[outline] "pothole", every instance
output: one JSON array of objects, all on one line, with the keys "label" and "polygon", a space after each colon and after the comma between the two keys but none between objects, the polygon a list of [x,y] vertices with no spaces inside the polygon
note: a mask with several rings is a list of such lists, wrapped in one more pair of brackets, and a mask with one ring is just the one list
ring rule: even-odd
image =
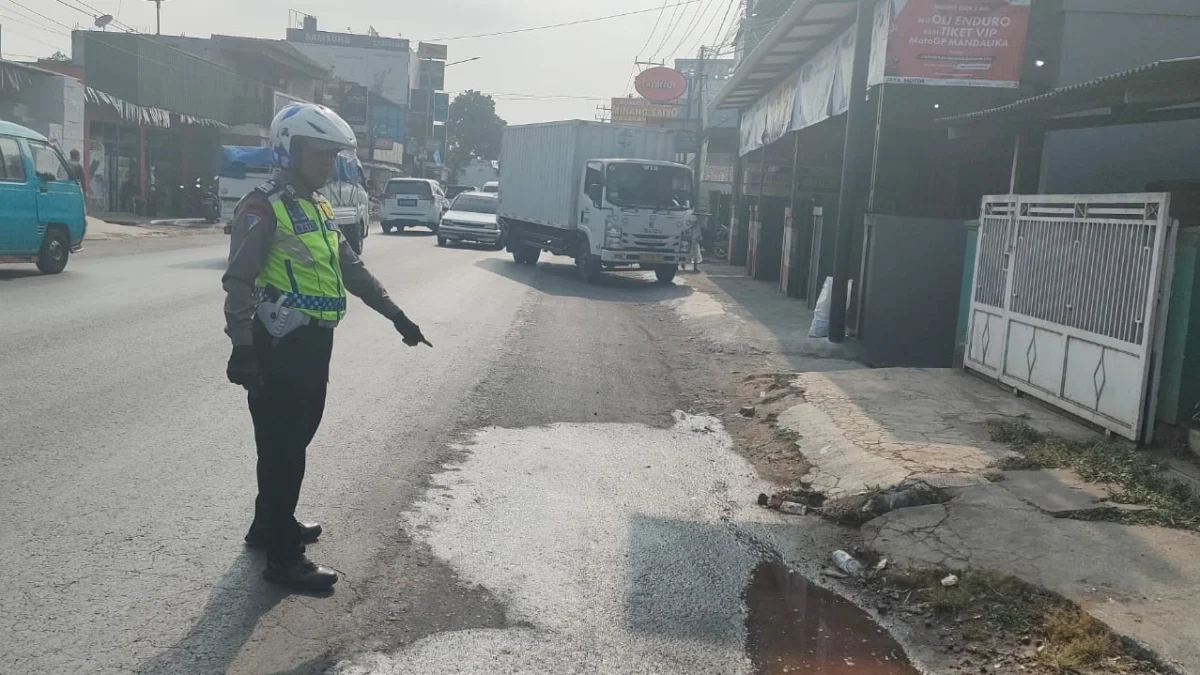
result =
[{"label": "pothole", "polygon": [[911,665],[899,644],[865,612],[844,598],[812,584],[801,575],[778,562],[763,562],[755,569],[746,593],[747,614],[747,651],[759,675],[778,675],[793,673],[899,675],[916,675],[920,672]]}]

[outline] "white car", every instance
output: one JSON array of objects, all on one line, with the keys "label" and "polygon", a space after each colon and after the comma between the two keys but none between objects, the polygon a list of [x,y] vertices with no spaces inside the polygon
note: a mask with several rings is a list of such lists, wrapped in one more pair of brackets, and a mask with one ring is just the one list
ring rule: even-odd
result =
[{"label": "white car", "polygon": [[438,181],[416,178],[396,178],[388,181],[381,204],[381,224],[384,233],[389,233],[394,229],[402,232],[406,227],[423,226],[436,233],[442,216],[449,204],[444,191]]},{"label": "white car", "polygon": [[499,193],[499,181],[488,181],[484,183],[482,191],[486,193]]},{"label": "white car", "polygon": [[437,235],[438,246],[446,246],[452,242],[474,242],[488,245],[497,250],[503,248],[504,243],[497,216],[498,198],[495,194],[480,192],[467,192],[456,197],[442,218]]}]

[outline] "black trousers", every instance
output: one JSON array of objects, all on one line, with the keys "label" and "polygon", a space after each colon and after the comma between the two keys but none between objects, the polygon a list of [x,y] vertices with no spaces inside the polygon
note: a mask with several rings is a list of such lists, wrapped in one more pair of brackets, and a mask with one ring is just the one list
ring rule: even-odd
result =
[{"label": "black trousers", "polygon": [[301,556],[304,551],[295,517],[295,512],[305,472],[306,450],[319,427],[324,411],[334,330],[309,326],[301,327],[276,342],[261,323],[255,320],[254,343],[263,386],[249,397],[249,408],[253,419],[258,460],[257,465],[258,496],[256,500],[254,525],[266,529],[268,561],[286,561]]}]

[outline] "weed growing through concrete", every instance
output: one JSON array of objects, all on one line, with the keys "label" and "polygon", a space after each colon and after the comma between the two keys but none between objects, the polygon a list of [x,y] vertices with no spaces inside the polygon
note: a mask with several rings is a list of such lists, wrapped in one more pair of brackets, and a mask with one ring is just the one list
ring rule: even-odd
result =
[{"label": "weed growing through concrete", "polygon": [[1102,511],[1086,514],[1086,518],[1101,518],[1132,524],[1149,524],[1196,531],[1200,531],[1200,495],[1186,485],[1169,479],[1157,459],[1132,447],[1105,439],[1093,441],[1069,441],[1041,434],[1023,422],[1008,420],[990,420],[988,426],[992,440],[1011,444],[1020,455],[999,461],[997,468],[1003,470],[1070,468],[1087,481],[1114,485],[1119,488],[1111,497],[1113,502],[1151,506],[1151,510],[1129,512],[1121,511]]},{"label": "weed growing through concrete", "polygon": [[775,426],[773,430],[774,436],[779,440],[791,443],[795,443],[799,441],[802,436],[794,430],[785,427]]},{"label": "weed growing through concrete", "polygon": [[972,570],[958,573],[958,582],[948,587],[941,582],[950,573],[939,569],[897,570],[885,575],[885,582],[907,593],[908,602],[923,607],[945,624],[957,627],[961,638],[969,642],[1018,642],[1028,646],[1025,658],[1050,670],[1062,672],[1154,672],[1153,666],[1135,659],[1125,648],[1123,641],[1107,627],[1064,598],[1026,583],[1013,576],[987,570]]}]

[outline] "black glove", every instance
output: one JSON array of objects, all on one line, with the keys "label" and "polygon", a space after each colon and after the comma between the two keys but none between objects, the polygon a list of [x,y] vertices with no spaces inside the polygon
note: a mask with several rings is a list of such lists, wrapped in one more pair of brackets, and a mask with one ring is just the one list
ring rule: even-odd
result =
[{"label": "black glove", "polygon": [[242,386],[252,393],[261,386],[261,381],[256,354],[252,346],[234,346],[227,367],[227,376],[231,383]]},{"label": "black glove", "polygon": [[433,346],[423,335],[420,329],[417,325],[407,318],[402,310],[393,319],[393,323],[397,331],[402,335],[404,344],[413,347],[423,343],[432,348]]}]

